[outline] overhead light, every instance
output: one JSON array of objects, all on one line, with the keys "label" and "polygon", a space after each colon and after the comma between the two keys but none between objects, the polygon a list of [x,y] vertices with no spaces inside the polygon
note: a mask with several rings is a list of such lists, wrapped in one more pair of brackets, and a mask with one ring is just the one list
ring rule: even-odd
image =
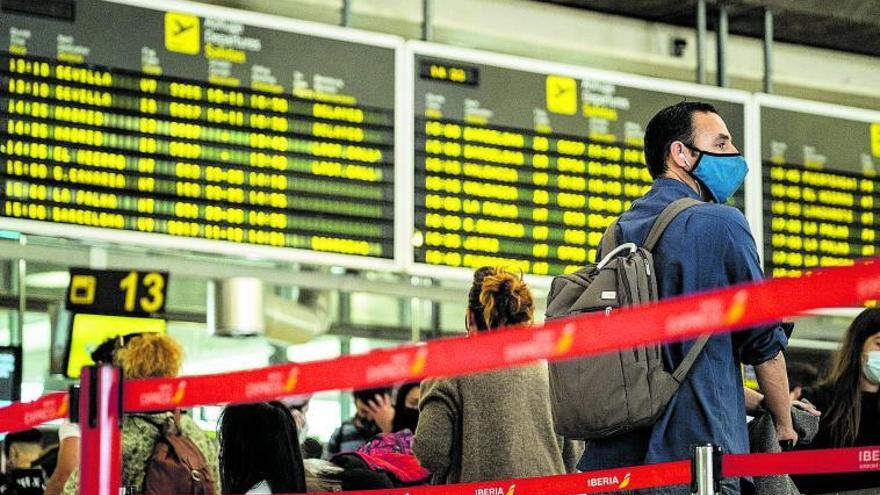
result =
[{"label": "overhead light", "polygon": [[26,285],[30,287],[48,289],[62,289],[68,287],[70,278],[69,272],[65,271],[49,271],[45,272],[28,274],[25,278]]}]

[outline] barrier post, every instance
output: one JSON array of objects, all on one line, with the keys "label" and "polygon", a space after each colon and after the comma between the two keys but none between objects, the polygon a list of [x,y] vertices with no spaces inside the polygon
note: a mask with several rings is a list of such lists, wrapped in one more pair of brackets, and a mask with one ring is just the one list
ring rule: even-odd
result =
[{"label": "barrier post", "polygon": [[720,447],[711,444],[706,444],[695,446],[692,461],[692,482],[691,493],[697,495],[715,495],[721,493],[721,475],[722,455]]},{"label": "barrier post", "polygon": [[81,378],[79,409],[79,422],[81,430],[81,451],[79,493],[91,495],[119,495],[121,474],[121,445],[120,420],[122,409],[122,382],[120,370],[111,365],[84,367]]}]

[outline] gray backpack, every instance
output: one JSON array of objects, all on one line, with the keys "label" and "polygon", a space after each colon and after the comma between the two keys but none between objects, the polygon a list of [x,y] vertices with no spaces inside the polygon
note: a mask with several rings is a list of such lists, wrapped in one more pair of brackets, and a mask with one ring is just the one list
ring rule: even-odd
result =
[{"label": "gray backpack", "polygon": [[[568,438],[586,440],[609,437],[652,425],[657,421],[707,342],[709,335],[699,338],[674,373],[665,371],[659,344],[584,358],[550,363],[551,405],[556,433]],[[658,300],[656,276],[651,252],[667,227],[680,212],[701,202],[686,197],[668,205],[655,221],[644,244],[640,247],[633,243],[618,245],[615,222],[608,227],[601,241],[602,260],[571,274],[554,277],[548,298],[546,316],[547,320],[603,310],[607,314],[619,307]]]}]

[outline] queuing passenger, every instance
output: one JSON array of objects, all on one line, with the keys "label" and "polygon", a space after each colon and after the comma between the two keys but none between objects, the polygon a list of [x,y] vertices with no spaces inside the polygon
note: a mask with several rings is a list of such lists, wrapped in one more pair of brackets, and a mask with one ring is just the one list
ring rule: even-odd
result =
[{"label": "queuing passenger", "polygon": [[219,424],[220,464],[223,492],[237,494],[306,493],[306,483],[302,454],[300,450],[296,425],[286,406],[276,402],[236,405],[230,405],[224,409]]},{"label": "queuing passenger", "polygon": [[[183,355],[180,345],[170,336],[157,334],[133,334],[123,337],[113,337],[102,344],[91,354],[95,363],[112,363],[119,367],[126,380],[149,378],[169,378],[177,376],[181,367]],[[153,454],[153,450],[161,434],[160,427],[177,416],[176,412],[169,411],[147,414],[124,414],[122,421],[122,472],[121,483],[123,487],[132,487],[143,494],[147,470]],[[206,461],[209,477],[215,494],[221,493],[217,449],[189,415],[181,414],[177,425],[180,432],[196,446]],[[78,471],[75,470],[65,485],[64,494],[75,495],[79,489]]]},{"label": "queuing passenger", "polygon": [[5,470],[30,468],[32,464],[40,455],[42,451],[41,443],[43,435],[39,430],[35,429],[27,430],[8,434],[4,440],[3,445],[6,462]]},{"label": "queuing passenger", "polygon": [[8,434],[5,439],[3,448],[6,462],[4,473],[0,474],[0,493],[7,495],[41,495],[45,482],[45,476],[42,470],[34,467],[34,462],[40,457],[42,450],[41,442],[43,434],[38,430],[32,429]]},{"label": "queuing passenger", "polygon": [[[714,107],[701,102],[682,102],[663,109],[648,123],[644,140],[646,164],[654,180],[651,189],[619,218],[617,232],[619,241],[643,244],[654,221],[665,207],[680,198],[692,198],[706,203],[685,210],[670,224],[653,251],[659,295],[663,298],[763,279],[754,239],[740,210],[724,205],[742,184],[748,167],[732,141],[731,133]],[[643,430],[589,442],[578,467],[583,471],[686,459],[691,456],[692,445],[710,442],[720,446],[727,453],[748,453],[749,449],[740,363],[755,365],[758,382],[765,395],[764,403],[776,420],[777,437],[782,441],[798,439],[792,425],[783,351],[787,344],[786,334],[780,325],[771,325],[712,337],[656,424]],[[695,341],[668,344],[662,347],[664,364],[670,372],[679,365]],[[740,482],[735,479],[725,481],[724,494],[740,494]],[[651,493],[690,493],[685,486]]]},{"label": "queuing passenger", "polygon": [[[541,364],[446,379],[428,380],[423,383],[419,417],[413,449],[421,464],[433,473],[433,484],[443,484],[560,474],[565,474],[561,447],[554,432],[550,408],[549,380],[546,365]],[[484,267],[477,270],[469,293],[466,320],[469,334],[491,331],[502,327],[532,324],[534,305],[531,292],[520,276],[513,275],[500,268]]]},{"label": "queuing passenger", "polygon": [[293,418],[297,429],[297,436],[300,446],[303,446],[308,434],[308,426],[307,415],[311,398],[311,395],[304,395],[302,396],[295,396],[281,399],[279,402],[285,406]]},{"label": "queuing passenger", "polygon": [[[880,445],[880,412],[878,412],[880,383],[880,309],[866,309],[854,320],[849,328],[828,372],[816,387],[803,389],[803,397],[815,404],[823,413],[818,434],[811,444],[802,448],[815,449]],[[869,489],[880,489],[880,471],[826,475],[792,476],[799,490],[805,494],[828,493],[842,491]]]},{"label": "queuing passenger", "polygon": [[392,429],[395,432],[405,430],[415,433],[418,422],[419,416],[420,385],[417,381],[401,385],[398,389],[394,407],[394,415]]},{"label": "queuing passenger", "polygon": [[340,427],[335,430],[328,441],[326,458],[330,458],[335,454],[354,451],[380,433],[391,431],[394,413],[390,398],[391,388],[374,388],[352,392],[357,413],[349,420],[344,421]]},{"label": "queuing passenger", "polygon": [[817,368],[810,364],[802,362],[792,362],[788,364],[787,372],[789,383],[790,397],[792,401],[797,401],[801,399],[803,389],[807,388],[811,388],[815,385],[818,378],[819,372]]}]

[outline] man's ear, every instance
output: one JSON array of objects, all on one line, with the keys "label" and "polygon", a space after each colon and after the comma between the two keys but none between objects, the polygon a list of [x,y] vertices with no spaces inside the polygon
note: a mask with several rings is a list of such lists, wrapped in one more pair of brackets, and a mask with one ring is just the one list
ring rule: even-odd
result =
[{"label": "man's ear", "polygon": [[692,156],[690,156],[690,150],[680,141],[674,141],[670,144],[669,153],[669,157],[673,165],[687,172],[691,172],[694,161]]}]

